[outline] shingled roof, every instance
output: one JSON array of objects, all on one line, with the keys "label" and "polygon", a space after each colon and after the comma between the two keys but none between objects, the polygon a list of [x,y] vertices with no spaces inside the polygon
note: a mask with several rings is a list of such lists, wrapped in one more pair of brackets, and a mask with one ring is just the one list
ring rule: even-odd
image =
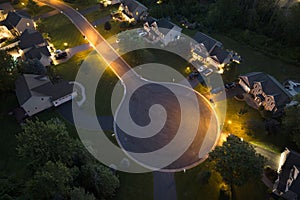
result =
[{"label": "shingled roof", "polygon": [[8,12],[8,14],[6,18],[6,19],[1,22],[1,25],[4,25],[10,30],[17,26],[18,22],[19,23],[22,18],[30,18],[27,16],[25,16],[20,13],[16,12]]},{"label": "shingled roof", "polygon": [[19,45],[20,49],[26,49],[30,47],[32,47],[36,45],[47,44],[47,43],[40,32],[39,32],[35,30],[27,29],[21,34],[20,38],[20,42]]},{"label": "shingled roof", "polygon": [[44,46],[42,47],[32,47],[29,51],[28,50],[25,54],[26,59],[32,59],[37,58],[39,61],[42,57],[42,55],[48,56],[52,56],[51,55],[47,47],[48,46]]},{"label": "shingled roof", "polygon": [[278,166],[280,167],[279,172],[278,179],[275,184],[275,188],[274,189],[280,193],[284,193],[282,195],[283,197],[294,196],[299,197],[296,199],[300,199],[300,154],[292,150],[287,149],[282,153],[281,157],[282,161],[283,161],[282,166]]},{"label": "shingled roof", "polygon": [[254,83],[256,82],[260,82],[264,91],[265,94],[274,96],[276,107],[282,107],[289,103],[291,99],[291,95],[288,92],[275,78],[268,74],[266,74],[262,72],[252,72],[247,74],[239,76],[243,81],[250,88],[252,88]]},{"label": "shingled roof", "polygon": [[47,76],[28,74],[23,74],[17,79],[15,83],[16,87],[16,94],[20,105],[22,105],[32,96],[38,96],[40,95],[47,96],[51,97],[52,102],[53,101],[72,93],[73,89],[73,85],[66,81],[61,81],[57,83],[53,84]]},{"label": "shingled roof", "polygon": [[229,55],[230,53],[227,51],[218,46],[216,46],[210,54],[210,56],[214,59],[219,63],[222,64]]},{"label": "shingled roof", "polygon": [[136,11],[137,8],[140,7],[146,10],[148,9],[148,8],[139,2],[134,0],[122,0],[121,3],[125,6],[127,6],[129,11],[132,12]]},{"label": "shingled roof", "polygon": [[197,32],[193,38],[196,42],[203,44],[208,52],[210,52],[212,49],[216,44],[220,44],[221,47],[221,43],[218,41],[205,34],[201,32]]}]

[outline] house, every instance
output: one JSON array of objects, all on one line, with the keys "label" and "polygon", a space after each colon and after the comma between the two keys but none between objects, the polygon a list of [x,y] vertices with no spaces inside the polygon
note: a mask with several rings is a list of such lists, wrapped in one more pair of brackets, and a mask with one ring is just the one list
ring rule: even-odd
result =
[{"label": "house", "polygon": [[149,17],[147,21],[144,24],[144,29],[148,34],[148,39],[155,42],[159,41],[163,43],[162,44],[166,46],[167,45],[171,42],[178,40],[180,38],[182,29],[178,26],[168,20],[164,18],[158,20],[151,17]]},{"label": "house", "polygon": [[273,188],[273,193],[282,198],[288,200],[299,200],[300,198],[300,154],[294,151],[290,150],[286,148],[284,152],[282,152],[278,169],[278,178],[275,182]]},{"label": "house", "polygon": [[243,90],[248,93],[252,96],[254,101],[258,107],[262,107],[266,110],[274,113],[278,112],[282,112],[284,107],[291,101],[291,96],[283,86],[273,77],[269,75],[262,72],[252,72],[247,74],[239,76],[239,83]]},{"label": "house", "polygon": [[106,7],[110,5],[113,5],[121,3],[121,1],[119,0],[103,0],[99,2],[104,5]]},{"label": "house", "polygon": [[218,70],[222,68],[227,64],[231,62],[231,57],[232,57],[231,53],[227,51],[222,48],[222,43],[201,32],[197,32],[193,38],[194,41],[191,42],[191,49],[192,55],[195,60],[197,60],[210,63],[212,65]]},{"label": "house", "polygon": [[22,51],[24,60],[37,58],[44,66],[49,66],[52,62],[51,56],[48,45],[47,41],[43,38],[42,34],[36,30],[26,29],[22,34],[20,37],[19,47]]},{"label": "house", "polygon": [[148,8],[142,4],[135,0],[121,0],[121,4],[119,8],[119,10],[122,14],[124,19],[127,21],[131,22],[136,21],[143,21],[148,15]]},{"label": "house", "polygon": [[0,4],[0,21],[4,20],[6,17],[8,13],[8,12],[13,11],[14,11],[14,8],[13,7],[10,3],[6,2],[8,3],[4,3]]},{"label": "house", "polygon": [[219,46],[215,46],[209,55],[206,59],[206,63],[207,62],[211,64],[218,70],[222,69],[225,65],[230,63],[231,61],[232,56],[230,52],[224,50],[220,47]]},{"label": "house", "polygon": [[1,21],[0,24],[5,26],[15,35],[20,35],[27,29],[35,29],[34,21],[24,12],[19,12],[10,11],[7,15],[5,20]]},{"label": "house", "polygon": [[36,75],[30,74],[23,74],[15,82],[17,98],[21,108],[23,108],[27,116],[31,116],[54,106],[56,107],[72,99],[77,96],[77,92],[73,91],[73,85],[66,81],[62,81],[53,84],[47,76]]}]

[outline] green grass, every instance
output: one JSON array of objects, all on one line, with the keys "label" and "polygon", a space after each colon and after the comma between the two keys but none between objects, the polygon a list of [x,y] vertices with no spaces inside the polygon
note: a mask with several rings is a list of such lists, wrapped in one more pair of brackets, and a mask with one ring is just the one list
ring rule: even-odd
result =
[{"label": "green grass", "polygon": [[137,174],[131,174],[123,172],[118,172],[120,180],[121,185],[118,192],[117,191],[116,199],[119,200],[129,200],[138,199],[149,200],[153,200],[153,174],[151,173]]},{"label": "green grass", "polygon": [[110,6],[108,7],[99,9],[95,11],[84,15],[87,19],[88,21],[92,23],[93,22],[104,17],[109,16],[112,11],[117,9],[117,7],[115,6]]},{"label": "green grass", "polygon": [[54,10],[54,9],[48,6],[44,5],[43,6],[39,6],[38,11],[38,12],[33,14],[32,17],[41,15]]},{"label": "green grass", "polygon": [[67,42],[70,48],[71,47],[72,47],[80,45],[86,43],[86,42],[82,36],[82,35],[77,29],[71,22],[68,18],[61,14],[58,14],[53,16],[46,19],[42,19],[40,24],[39,22],[38,24],[38,28],[41,32],[46,33],[48,33],[51,40],[50,42],[54,44],[55,48],[60,49],[64,49],[64,43]]},{"label": "green grass", "polygon": [[243,60],[241,64],[237,68],[234,72],[231,72],[229,78],[234,79],[240,74],[256,71],[262,71],[267,73],[273,76],[280,81],[283,81],[287,79],[294,79],[298,80],[300,76],[300,67],[298,66],[286,63],[276,58],[272,58],[268,57],[261,53],[245,45],[235,41],[225,36],[221,35],[211,35],[215,38],[223,43],[224,48],[233,50],[237,52],[241,55]]},{"label": "green grass", "polygon": [[[225,132],[234,134],[245,139],[245,141],[250,142],[271,150],[275,152],[279,152],[289,143],[288,138],[285,134],[281,133],[277,133],[276,135],[268,135],[265,129],[265,124],[258,110],[256,110],[250,107],[244,102],[237,101],[233,99],[227,99],[227,110],[225,124],[223,130]],[[242,110],[246,110],[246,114],[238,114]],[[229,119],[232,123],[230,124],[228,123]]]},{"label": "green grass", "polygon": [[[222,178],[216,171],[212,170],[211,163],[205,162],[198,166],[185,172],[179,172],[175,174],[177,197],[178,200],[192,199],[195,200],[207,200],[205,199],[214,200],[219,200],[219,195],[220,189],[223,183]],[[236,200],[244,200],[265,199],[267,193],[267,189],[261,181],[250,181],[241,187],[235,187]],[[208,181],[208,183],[204,183],[199,180],[198,175],[204,171],[211,171],[211,176]]]},{"label": "green grass", "polygon": [[52,67],[55,74],[60,76],[64,79],[69,80],[75,80],[77,74],[82,62],[84,61],[91,51],[92,50],[87,50],[78,53],[71,58],[67,61],[58,65]]},{"label": "green grass", "polygon": [[98,25],[96,28],[97,31],[105,38],[106,38],[106,39],[111,37],[119,33],[122,29],[120,27],[120,23],[118,22],[112,21],[110,22],[112,27],[111,30],[108,31],[104,29],[104,24]]}]

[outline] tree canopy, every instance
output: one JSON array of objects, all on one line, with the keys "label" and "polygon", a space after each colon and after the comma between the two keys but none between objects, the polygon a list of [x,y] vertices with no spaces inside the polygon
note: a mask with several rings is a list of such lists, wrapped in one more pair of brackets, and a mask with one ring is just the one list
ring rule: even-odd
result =
[{"label": "tree canopy", "polygon": [[16,79],[18,75],[18,64],[13,58],[13,57],[4,50],[0,50],[0,92],[6,92],[13,89],[14,87],[14,82]]},{"label": "tree canopy", "polygon": [[260,178],[263,172],[264,162],[265,164],[265,159],[261,155],[257,154],[254,148],[248,143],[233,135],[229,135],[225,141],[222,146],[217,146],[209,155],[209,160],[215,164],[215,170],[220,173],[225,183],[232,186],[233,185],[240,186],[244,184],[251,179]]},{"label": "tree canopy", "polygon": [[[21,198],[30,199],[71,199],[78,200],[83,199],[94,200],[96,196],[99,199],[108,199],[113,197],[119,185],[118,177],[112,173],[110,169],[104,166],[92,158],[79,140],[70,136],[67,128],[63,122],[57,118],[53,118],[44,122],[37,119],[31,120],[27,120],[23,126],[23,132],[17,135],[17,150],[19,155],[26,161],[26,165],[32,176],[27,177],[17,188],[24,188],[21,194]],[[19,193],[12,193],[15,187],[13,185],[6,189],[5,195],[16,195],[12,197],[20,197]]]}]

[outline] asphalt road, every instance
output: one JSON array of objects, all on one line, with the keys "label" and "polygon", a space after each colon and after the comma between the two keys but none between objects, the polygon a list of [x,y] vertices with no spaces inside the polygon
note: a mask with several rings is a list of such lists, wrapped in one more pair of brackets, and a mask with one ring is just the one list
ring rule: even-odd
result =
[{"label": "asphalt road", "polygon": [[[131,69],[131,68],[118,54],[115,50],[99,33],[90,22],[88,22],[86,18],[79,12],[61,1],[55,0],[38,0],[36,1],[41,2],[60,11],[63,14],[72,22],[87,40],[102,57],[109,63],[111,68],[117,76],[121,79],[123,75]],[[133,71],[130,72],[134,73]]]}]

